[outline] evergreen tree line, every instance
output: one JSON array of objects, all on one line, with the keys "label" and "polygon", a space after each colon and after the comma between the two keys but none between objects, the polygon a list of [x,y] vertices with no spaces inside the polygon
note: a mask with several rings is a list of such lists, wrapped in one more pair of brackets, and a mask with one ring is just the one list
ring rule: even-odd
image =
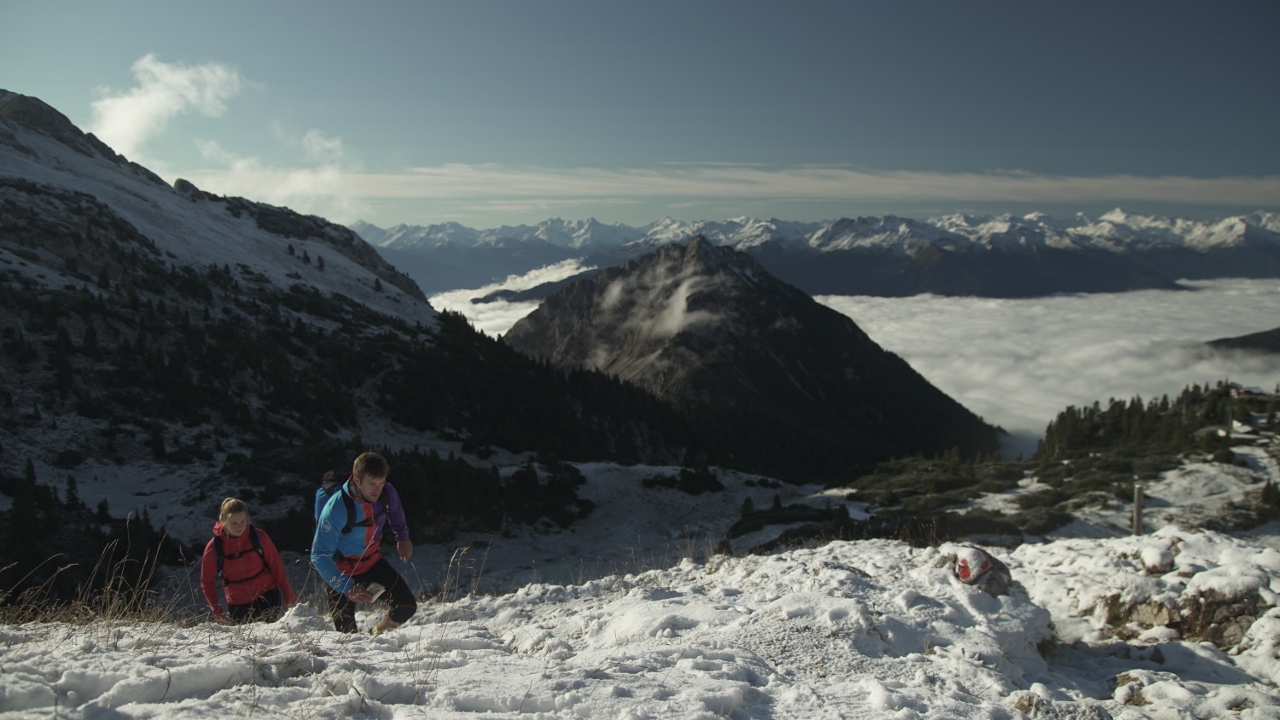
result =
[{"label": "evergreen tree line", "polygon": [[188,562],[192,556],[160,529],[153,528],[145,506],[122,517],[114,517],[105,498],[91,508],[80,497],[75,476],[67,475],[61,499],[52,484],[38,481],[33,463],[28,459],[21,474],[0,470],[0,491],[12,499],[12,509],[0,515],[0,537],[4,540],[0,560],[0,606],[15,606],[33,600],[62,602],[79,601],[88,606],[101,605],[106,597],[119,609],[142,609],[155,599],[155,572],[158,564]]},{"label": "evergreen tree line", "polygon": [[[377,450],[387,458],[392,470],[388,480],[396,489],[408,518],[411,537],[416,542],[447,542],[460,533],[511,531],[515,526],[548,522],[562,528],[589,515],[593,504],[578,497],[577,491],[586,480],[573,465],[560,461],[551,452],[529,461],[507,477],[502,477],[496,467],[477,467],[451,453],[444,457],[434,450],[383,448]],[[247,456],[232,454],[223,469],[227,476],[240,476],[253,482],[237,494],[251,503],[270,503],[289,496],[293,507],[284,518],[270,523],[272,537],[282,549],[304,552],[309,548],[314,532],[314,499],[321,479],[327,471],[349,472],[351,457],[368,448],[357,438],[349,442],[272,449]],[[222,498],[209,495],[206,499],[212,509]]]},{"label": "evergreen tree line", "polygon": [[1136,396],[1127,401],[1111,399],[1105,407],[1097,402],[1087,407],[1070,406],[1057,415],[1049,424],[1035,456],[1042,464],[1075,458],[1102,450],[1133,454],[1179,453],[1197,450],[1212,452],[1226,447],[1231,442],[1227,434],[1215,432],[1217,428],[1227,429],[1232,420],[1248,423],[1253,414],[1264,415],[1273,426],[1279,405],[1275,397],[1233,397],[1232,386],[1224,380],[1213,386],[1194,384],[1184,388],[1180,395],[1171,401],[1168,395],[1144,403],[1141,397]]}]

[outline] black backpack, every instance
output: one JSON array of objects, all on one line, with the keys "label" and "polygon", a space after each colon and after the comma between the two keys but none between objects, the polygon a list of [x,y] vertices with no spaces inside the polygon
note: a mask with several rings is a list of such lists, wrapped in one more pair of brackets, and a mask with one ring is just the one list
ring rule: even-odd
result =
[{"label": "black backpack", "polygon": [[355,510],[355,502],[343,489],[343,485],[350,476],[349,472],[337,470],[326,471],[322,478],[321,487],[326,496],[330,497],[336,492],[340,493],[346,510],[346,521],[341,531],[342,534],[349,534],[355,526],[366,527],[383,523],[378,522],[379,515],[385,523],[389,516],[389,497],[385,491],[379,496],[378,504],[382,506],[380,512],[375,509],[374,517],[367,517],[359,522],[354,522]]},{"label": "black backpack", "polygon": [[[231,582],[238,583],[253,579],[267,570],[265,555],[257,529],[251,523],[246,530],[250,535],[250,539],[254,550],[262,561],[262,569],[255,575]],[[223,537],[215,535],[214,541],[214,548],[217,566],[217,578],[222,581],[224,585],[227,584],[223,570],[224,562],[226,557],[223,545]],[[246,551],[233,555],[231,559],[237,559],[243,555]]]}]

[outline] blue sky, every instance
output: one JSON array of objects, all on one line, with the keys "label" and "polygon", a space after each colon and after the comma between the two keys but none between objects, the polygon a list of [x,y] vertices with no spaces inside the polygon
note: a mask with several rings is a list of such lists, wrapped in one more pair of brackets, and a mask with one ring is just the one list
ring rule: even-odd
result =
[{"label": "blue sky", "polygon": [[1100,213],[1117,206],[1133,212],[1204,217],[1280,209],[1280,54],[1274,50],[1280,7],[1276,2],[660,2],[33,2],[18,0],[0,4],[0,87],[40,98],[169,181],[182,176],[215,193],[241,195],[346,222],[361,218],[383,226],[457,221],[480,229],[558,217],[642,225],[668,215],[685,221],[749,216],[804,220],[891,213],[920,217],[956,212]]}]

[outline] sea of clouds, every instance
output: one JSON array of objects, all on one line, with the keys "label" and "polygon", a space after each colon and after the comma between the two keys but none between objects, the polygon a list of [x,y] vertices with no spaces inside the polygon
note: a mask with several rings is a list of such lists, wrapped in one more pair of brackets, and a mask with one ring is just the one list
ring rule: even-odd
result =
[{"label": "sea of clouds", "polygon": [[[1271,390],[1280,382],[1280,356],[1209,349],[1206,342],[1280,327],[1280,280],[1223,280],[1183,282],[1191,290],[1059,295],[1029,299],[1002,299],[924,295],[904,298],[857,296],[819,296],[816,300],[850,317],[882,347],[898,354],[934,384],[988,421],[1009,432],[1003,451],[1007,457],[1030,456],[1049,421],[1065,408],[1139,396],[1146,400],[1179,393],[1186,385],[1227,380]],[[581,269],[572,261],[480,289],[455,291],[431,297],[434,307],[462,312],[479,329],[497,337],[537,307],[538,302],[473,304],[471,300],[499,289],[522,289],[569,276]]]},{"label": "sea of clouds", "polygon": [[1214,351],[1204,344],[1211,340],[1259,332],[1280,327],[1280,280],[1231,280],[1184,282],[1193,291],[1146,291],[1110,294],[1081,294],[1017,300],[923,295],[907,298],[824,296],[816,299],[851,318],[884,348],[899,354],[934,384],[978,414],[1011,433],[1004,452],[1029,456],[1049,421],[1064,408],[1139,396],[1146,400],[1179,393],[1186,385],[1227,380],[1271,390],[1280,382],[1280,356],[1238,351]]}]

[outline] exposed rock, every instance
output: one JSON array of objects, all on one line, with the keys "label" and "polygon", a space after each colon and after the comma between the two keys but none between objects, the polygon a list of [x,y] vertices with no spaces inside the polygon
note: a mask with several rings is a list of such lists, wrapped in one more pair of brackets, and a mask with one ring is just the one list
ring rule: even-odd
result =
[{"label": "exposed rock", "polygon": [[1183,596],[1174,604],[1154,598],[1141,602],[1124,602],[1118,594],[1107,597],[1104,604],[1105,623],[1113,628],[1116,637],[1127,640],[1137,637],[1142,629],[1164,626],[1177,631],[1183,640],[1208,642],[1225,651],[1239,645],[1254,622],[1265,614],[1270,605],[1256,590],[1232,597],[1211,588],[1201,593]]},{"label": "exposed rock", "polygon": [[[91,133],[84,133],[63,114],[39,99],[0,89],[0,118],[37,131],[49,136],[88,157],[100,156],[126,167],[135,175],[158,184],[166,184],[161,178],[142,166],[131,162],[117,153]],[[27,154],[34,154],[30,148],[17,142],[10,132],[6,137],[14,139],[9,144]],[[6,136],[0,134],[0,140],[4,140]]]},{"label": "exposed rock", "polygon": [[1185,639],[1209,641],[1221,649],[1233,648],[1241,642],[1254,622],[1265,613],[1270,606],[1255,590],[1236,597],[1226,595],[1214,589],[1209,589],[1197,596],[1184,597],[1180,603],[1181,621],[1175,625]]},{"label": "exposed rock", "polygon": [[1116,688],[1112,698],[1126,706],[1143,706],[1151,704],[1143,695],[1142,690],[1145,684],[1141,679],[1128,673],[1122,673],[1115,678]]},{"label": "exposed rock", "polygon": [[1111,714],[1102,706],[1090,703],[1066,702],[1058,702],[1033,692],[1019,694],[1013,704],[1012,708],[1028,717],[1058,720],[1112,720]]}]

